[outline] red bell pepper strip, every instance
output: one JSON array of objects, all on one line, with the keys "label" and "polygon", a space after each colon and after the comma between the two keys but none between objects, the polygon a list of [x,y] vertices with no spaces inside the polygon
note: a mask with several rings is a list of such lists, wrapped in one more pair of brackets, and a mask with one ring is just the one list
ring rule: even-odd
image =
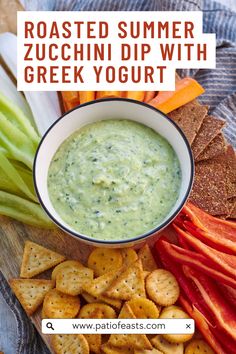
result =
[{"label": "red bell pepper strip", "polygon": [[158,255],[158,258],[164,268],[170,271],[176,278],[181,288],[181,292],[185,294],[185,295],[204,315],[208,320],[208,321],[212,321],[212,318],[210,314],[205,305],[205,303],[202,297],[194,283],[184,275],[183,271],[181,266],[172,259],[166,251],[165,247],[164,247],[163,243],[166,239],[163,237],[157,241],[155,245],[155,249]]},{"label": "red bell pepper strip", "polygon": [[197,227],[190,221],[185,220],[183,224],[183,228],[184,228],[203,242],[216,249],[223,252],[230,254],[236,254],[236,242],[231,240],[216,236]]},{"label": "red bell pepper strip", "polygon": [[[202,333],[205,338],[212,347],[216,352],[218,354],[234,354],[235,343],[229,343],[226,341],[221,344],[219,338],[215,338],[218,331],[223,339],[224,337],[221,331],[218,326],[216,327],[215,320],[213,316],[209,314],[209,310],[206,309],[206,304],[201,295],[198,289],[192,281],[185,276],[180,265],[176,264],[166,252],[165,247],[163,247],[163,242],[166,239],[162,238],[155,243],[155,249],[157,252],[163,266],[174,274],[178,281],[181,287],[181,295],[179,300],[182,305],[192,318],[194,318],[199,329]],[[211,332],[215,328],[215,333]],[[190,301],[192,305],[190,305],[188,301]],[[186,297],[188,300],[187,302]]]},{"label": "red bell pepper strip", "polygon": [[215,317],[216,321],[215,325],[217,326],[219,323],[219,328],[225,332],[231,339],[235,341],[236,346],[236,313],[233,313],[231,308],[224,299],[219,292],[214,282],[210,279],[190,268],[191,267],[183,266],[184,274],[192,280],[196,285],[210,310]]},{"label": "red bell pepper strip", "polygon": [[186,239],[184,239],[180,237],[178,237],[178,242],[181,247],[188,250],[192,250],[192,249],[189,245],[185,240]]},{"label": "red bell pepper strip", "polygon": [[213,334],[210,328],[211,327],[210,325],[200,311],[190,304],[187,300],[182,294],[179,299],[180,303],[185,310],[186,310],[190,317],[194,319],[198,329],[200,330],[203,336],[208,343],[217,354],[235,354],[233,352],[229,353],[227,349],[227,352],[218,341]]},{"label": "red bell pepper strip", "polygon": [[179,236],[180,243],[182,242],[183,244],[187,243],[188,245],[194,249],[199,253],[202,254],[208,258],[220,269],[225,273],[227,274],[236,280],[236,256],[226,254],[206,245],[195,237],[179,228],[177,225],[173,225]]},{"label": "red bell pepper strip", "polygon": [[224,297],[227,302],[232,306],[236,312],[236,289],[234,289],[231,287],[224,284],[218,284],[218,287],[221,293]]},{"label": "red bell pepper strip", "polygon": [[236,223],[232,221],[228,221],[221,219],[216,218],[205,212],[201,209],[197,207],[193,204],[189,202],[184,206],[183,211],[190,219],[195,225],[196,226],[216,236],[217,237],[225,238],[231,240],[235,242],[236,240]]},{"label": "red bell pepper strip", "polygon": [[231,354],[235,354],[236,343],[227,335],[221,331],[221,329],[215,326],[210,326],[211,331],[212,333],[215,337],[221,344],[227,352],[227,353]]},{"label": "red bell pepper strip", "polygon": [[[180,301],[182,305],[192,318],[194,318],[198,327],[208,342],[217,353],[222,354],[234,354],[235,343],[228,343],[228,341],[221,343],[219,341],[220,338],[216,338],[216,334],[220,333],[221,337],[224,338],[223,334],[218,325],[216,328],[216,324],[212,316],[211,317],[206,309],[206,304],[203,299],[198,289],[194,286],[192,281],[186,277],[182,270],[181,266],[180,266],[173,261],[166,251],[164,246],[166,241],[162,238],[156,242],[155,248],[164,267],[173,273],[176,277],[181,287],[181,292]],[[188,298],[193,305],[192,307],[185,298]],[[211,332],[215,328],[215,333]]]},{"label": "red bell pepper strip", "polygon": [[208,258],[202,255],[192,251],[184,249],[168,242],[162,240],[162,245],[168,255],[170,256],[177,262],[184,265],[188,265],[206,274],[219,281],[236,289],[236,282],[232,277],[228,276],[213,268],[212,267],[212,263],[208,259]]},{"label": "red bell pepper strip", "polygon": [[[177,225],[173,223],[174,224],[172,224],[174,228],[177,232],[178,236],[178,244],[183,248],[189,250],[193,250],[193,249],[188,242],[186,242],[185,238],[181,237],[180,232],[179,234],[177,229],[176,230]],[[178,229],[179,229],[184,232],[185,231],[179,228]]]}]

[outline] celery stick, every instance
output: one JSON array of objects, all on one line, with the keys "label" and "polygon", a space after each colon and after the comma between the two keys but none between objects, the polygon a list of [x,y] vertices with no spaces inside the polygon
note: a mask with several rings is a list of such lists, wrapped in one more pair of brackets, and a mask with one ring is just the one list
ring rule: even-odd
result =
[{"label": "celery stick", "polygon": [[2,152],[5,156],[9,158],[10,156],[10,155],[6,149],[4,147],[0,146],[0,152]]},{"label": "celery stick", "polygon": [[22,93],[18,91],[17,91],[16,87],[14,83],[8,75],[4,68],[0,65],[0,91],[4,93],[4,95],[18,106],[30,120],[33,126],[35,127],[34,119],[31,111],[28,104],[25,99]]},{"label": "celery stick", "polygon": [[[10,160],[9,161],[17,171],[20,175],[28,187],[32,194],[35,194],[32,172],[28,167],[19,161],[13,160],[14,159]],[[9,178],[4,174],[6,173],[0,173],[0,189],[6,190],[5,189],[1,187],[2,186],[1,182],[2,182],[4,186],[6,184],[6,180],[8,181],[7,186],[8,184],[8,187],[10,182],[12,189],[10,190],[18,191],[20,196],[24,196],[17,187],[13,187],[11,181],[9,181]],[[7,150],[0,146],[0,153],[4,154],[5,157],[9,159],[11,157]]]},{"label": "celery stick", "polygon": [[40,140],[40,139],[36,132],[31,124],[30,120],[26,117],[22,110],[6,97],[0,92],[0,112],[13,124],[20,130],[29,138],[31,139],[36,146],[37,147]]},{"label": "celery stick", "polygon": [[35,195],[35,191],[34,187],[32,171],[29,170],[26,166],[19,162],[18,161],[10,160],[11,164],[13,165],[24,181],[28,187],[31,192],[31,193]]},{"label": "celery stick", "polygon": [[[6,174],[0,166],[0,190],[2,190],[25,198],[26,196],[17,186],[16,184],[12,182],[7,174]],[[22,167],[26,165],[24,165],[17,161],[11,160],[9,160],[9,161],[17,171],[25,183],[32,194],[35,195],[32,173],[28,168]],[[2,152],[1,147],[0,149],[0,155]]]},{"label": "celery stick", "polygon": [[38,202],[37,198],[34,193],[32,193],[25,182],[21,176],[15,168],[11,163],[4,155],[4,154],[0,152],[0,170],[2,169],[4,172],[8,177],[11,180],[12,184],[16,185],[25,195],[27,197],[32,200],[36,202]]},{"label": "celery stick", "polygon": [[[26,165],[21,162],[16,160],[11,160],[10,158],[10,161],[18,171],[19,172],[23,171],[23,172],[28,174],[28,175],[32,176],[32,172]],[[1,152],[1,148],[0,150]],[[6,157],[6,154],[5,155]]]},{"label": "celery stick", "polygon": [[[58,96],[57,92],[49,91],[45,92],[41,91],[24,91],[25,97],[29,105],[33,115],[35,123],[40,134],[44,134],[49,127],[60,117],[61,113],[60,105]],[[15,78],[17,79],[17,38],[15,34],[7,32],[0,34],[0,56]]]},{"label": "celery stick", "polygon": [[40,91],[24,91],[25,96],[33,114],[35,123],[40,134],[43,135],[47,130],[61,115],[61,111],[57,92],[50,91],[44,92]]},{"label": "celery stick", "polygon": [[53,228],[54,225],[43,210],[38,204],[31,202],[23,198],[1,191],[0,192],[0,214],[11,217],[17,220],[27,224],[39,227],[49,228]]},{"label": "celery stick", "polygon": [[0,170],[0,190],[14,194],[19,196],[24,197],[24,195],[19,189],[16,185],[11,182],[8,177],[4,172]]},{"label": "celery stick", "polygon": [[36,148],[32,142],[28,137],[15,126],[0,112],[0,145],[7,150],[10,155],[12,159],[21,161],[32,170],[34,157],[36,152]]}]

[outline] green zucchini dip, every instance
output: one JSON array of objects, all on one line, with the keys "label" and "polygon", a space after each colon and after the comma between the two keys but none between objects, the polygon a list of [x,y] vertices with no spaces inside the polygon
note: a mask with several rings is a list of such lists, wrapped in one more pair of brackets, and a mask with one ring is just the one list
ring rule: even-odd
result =
[{"label": "green zucchini dip", "polygon": [[50,165],[48,175],[48,190],[51,201],[56,211],[69,226],[80,233],[100,240],[118,240],[132,238],[151,230],[159,225],[171,210],[178,198],[181,181],[181,172],[179,162],[175,152],[167,140],[150,128],[136,122],[125,120],[104,120],[88,125],[77,131],[63,142],[55,154]]}]

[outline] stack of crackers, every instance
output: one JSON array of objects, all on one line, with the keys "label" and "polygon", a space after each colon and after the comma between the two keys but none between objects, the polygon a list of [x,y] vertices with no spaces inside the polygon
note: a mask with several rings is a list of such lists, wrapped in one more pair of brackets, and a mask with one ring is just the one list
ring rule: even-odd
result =
[{"label": "stack of crackers", "polygon": [[191,146],[195,162],[195,178],[190,200],[205,211],[212,215],[223,218],[236,218],[236,156],[233,147],[226,142],[222,130],[225,125],[225,121],[212,116],[208,114],[208,107],[201,105],[195,100],[170,113],[169,117],[175,121],[183,131]]},{"label": "stack of crackers", "polygon": [[[22,278],[10,280],[11,286],[26,312],[31,316],[38,308],[42,318],[78,318],[89,319],[94,318],[99,319],[154,318],[188,318],[187,313],[180,307],[175,305],[180,293],[179,286],[173,274],[164,269],[158,269],[148,245],[143,246],[138,253],[132,249],[111,249],[97,248],[90,254],[86,266],[75,260],[65,260],[64,256],[52,251],[32,242],[28,241],[25,246],[20,274]],[[52,348],[56,354],[87,354],[91,353],[118,354],[160,354],[167,353],[176,354],[191,353],[192,348],[200,345],[208,353],[213,353],[205,342],[194,339],[189,334],[181,335],[165,334],[161,335],[127,334],[116,334],[106,335],[96,334],[50,335]],[[51,279],[39,279],[31,278],[52,267],[56,267],[52,270]]]}]

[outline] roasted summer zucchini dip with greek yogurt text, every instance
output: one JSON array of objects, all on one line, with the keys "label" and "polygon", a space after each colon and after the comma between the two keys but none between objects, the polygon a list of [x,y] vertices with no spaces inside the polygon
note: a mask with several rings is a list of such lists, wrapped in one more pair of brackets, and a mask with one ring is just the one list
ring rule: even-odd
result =
[{"label": "roasted summer zucchini dip with greek yogurt text", "polygon": [[61,217],[71,228],[80,233],[100,240],[119,240],[132,238],[149,231],[159,225],[168,214],[174,205],[178,197],[181,183],[181,172],[179,162],[175,152],[167,140],[150,128],[133,121],[118,120],[105,120],[90,124],[77,131],[64,141],[55,154],[50,165],[48,175],[48,188],[51,201],[55,209]]}]

